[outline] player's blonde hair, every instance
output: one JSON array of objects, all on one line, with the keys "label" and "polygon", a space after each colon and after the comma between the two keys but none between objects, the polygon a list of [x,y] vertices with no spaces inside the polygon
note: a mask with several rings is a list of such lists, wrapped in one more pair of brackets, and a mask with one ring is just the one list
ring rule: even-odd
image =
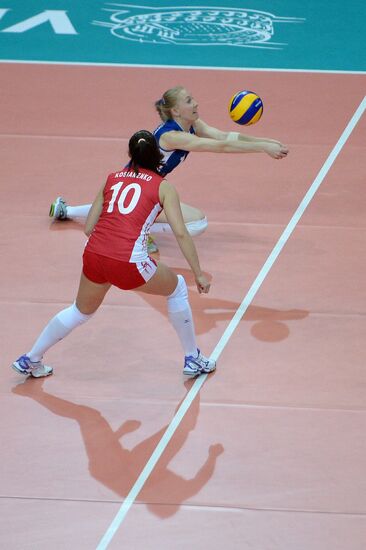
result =
[{"label": "player's blonde hair", "polygon": [[171,109],[175,106],[178,100],[179,95],[185,88],[182,86],[177,86],[168,90],[164,93],[160,99],[155,102],[155,106],[158,113],[163,122],[173,118],[171,113]]}]

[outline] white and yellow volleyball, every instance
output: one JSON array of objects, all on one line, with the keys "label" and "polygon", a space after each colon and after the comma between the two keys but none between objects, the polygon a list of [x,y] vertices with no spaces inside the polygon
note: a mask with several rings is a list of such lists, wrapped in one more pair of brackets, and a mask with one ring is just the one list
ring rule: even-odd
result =
[{"label": "white and yellow volleyball", "polygon": [[261,118],[263,111],[263,103],[260,97],[256,93],[246,90],[235,93],[230,100],[228,109],[231,119],[236,123],[240,125],[251,125],[257,123]]}]

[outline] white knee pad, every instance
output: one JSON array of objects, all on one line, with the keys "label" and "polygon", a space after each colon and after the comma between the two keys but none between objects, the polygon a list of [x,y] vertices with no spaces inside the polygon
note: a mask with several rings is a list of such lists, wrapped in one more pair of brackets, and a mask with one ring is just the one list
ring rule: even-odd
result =
[{"label": "white knee pad", "polygon": [[84,323],[90,319],[92,315],[88,315],[81,313],[74,302],[70,307],[63,310],[56,316],[61,323],[68,329],[72,329]]},{"label": "white knee pad", "polygon": [[[204,232],[207,229],[208,225],[207,217],[202,218],[202,219],[190,222],[186,222],[185,224],[188,231],[191,236],[197,236]],[[166,233],[173,234],[171,227],[168,223],[160,222],[155,222],[151,228],[151,233],[154,234],[162,233]]]},{"label": "white knee pad", "polygon": [[167,297],[168,306],[168,312],[173,313],[185,310],[189,304],[188,301],[188,290],[183,276],[179,274],[178,276],[178,282],[176,287],[173,293]]},{"label": "white knee pad", "polygon": [[207,229],[208,225],[207,217],[202,218],[202,219],[190,222],[188,222],[185,224],[188,231],[191,236],[197,236],[201,234]]}]

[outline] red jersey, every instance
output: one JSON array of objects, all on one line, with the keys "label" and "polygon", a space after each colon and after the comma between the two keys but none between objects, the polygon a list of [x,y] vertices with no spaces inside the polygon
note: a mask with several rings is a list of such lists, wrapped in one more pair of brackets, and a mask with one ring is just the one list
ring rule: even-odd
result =
[{"label": "red jersey", "polygon": [[102,212],[87,242],[86,249],[91,252],[118,260],[130,262],[139,262],[148,259],[147,246],[147,238],[151,226],[162,209],[159,197],[159,188],[163,177],[150,170],[142,169],[137,173],[128,168],[123,171],[113,173],[108,176],[103,192],[104,198]]}]

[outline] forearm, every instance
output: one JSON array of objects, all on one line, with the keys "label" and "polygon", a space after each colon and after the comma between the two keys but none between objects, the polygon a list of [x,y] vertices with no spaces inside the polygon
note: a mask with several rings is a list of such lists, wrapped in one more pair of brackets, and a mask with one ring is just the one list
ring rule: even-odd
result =
[{"label": "forearm", "polygon": [[258,137],[251,136],[244,134],[242,134],[238,132],[227,132],[226,135],[226,140],[231,141],[235,141],[237,140],[248,143],[256,143],[260,142],[265,143],[274,143],[279,144],[281,143],[277,140],[271,139],[272,138]]},{"label": "forearm", "polygon": [[239,132],[238,137],[239,141],[252,142],[264,142],[279,143],[279,141],[274,139],[262,137],[258,137],[250,136],[244,134],[240,134]]},{"label": "forearm", "polygon": [[233,141],[237,140],[242,141],[249,143],[262,142],[277,142],[279,141],[268,138],[262,137],[256,137],[244,134],[237,132],[228,132],[219,130],[214,128],[210,128],[210,132],[203,133],[201,134],[197,134],[198,137],[208,138],[220,141],[226,140],[229,141]]},{"label": "forearm", "polygon": [[196,248],[193,241],[191,236],[189,235],[188,231],[184,231],[186,232],[179,235],[175,235],[179,246],[195,277],[195,278],[200,277],[202,273],[197,253]]},{"label": "forearm", "polygon": [[246,153],[261,152],[265,152],[268,142],[259,139],[255,140],[243,140],[239,139],[237,140],[227,140],[223,142],[219,142],[218,152],[231,153]]}]

